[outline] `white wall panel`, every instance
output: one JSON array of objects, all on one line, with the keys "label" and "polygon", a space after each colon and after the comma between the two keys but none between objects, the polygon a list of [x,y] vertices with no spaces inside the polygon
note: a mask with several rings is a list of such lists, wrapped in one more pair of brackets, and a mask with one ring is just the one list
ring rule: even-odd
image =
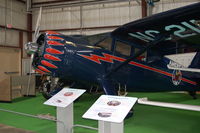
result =
[{"label": "white wall panel", "polygon": [[[78,10],[75,10],[77,7],[73,7],[73,9],[69,8],[50,9],[43,9],[42,13],[41,30],[44,30],[49,29],[47,30],[56,29],[60,29],[75,28],[79,28],[80,26],[80,8],[78,7]],[[33,14],[33,29],[35,29],[35,27],[38,15],[38,11],[34,11]]]},{"label": "white wall panel", "polygon": [[159,2],[155,3],[155,7],[154,5],[152,12],[154,14],[165,11],[173,9],[180,7],[181,7],[192,4],[198,2],[200,2],[200,0],[162,0]]},{"label": "white wall panel", "polygon": [[19,45],[19,31],[13,30],[6,30],[6,45],[10,46],[14,46],[18,47]]},{"label": "white wall panel", "polygon": [[[108,26],[117,25],[121,25],[136,19],[141,18],[141,6],[134,2],[128,3],[130,2],[124,2],[122,3],[117,3],[98,5],[88,6],[84,6],[83,11],[83,22],[85,27],[89,27],[94,26],[98,27],[99,26]],[[137,12],[133,12],[136,10],[137,10]],[[139,11],[138,9],[139,7]]]},{"label": "white wall panel", "polygon": [[70,18],[71,28],[79,28],[80,26],[80,20],[81,22],[80,15],[80,7],[71,7],[70,12]]},{"label": "white wall panel", "polygon": [[0,25],[5,25],[5,8],[4,8],[0,6],[0,14],[1,18],[0,21]]},{"label": "white wall panel", "polygon": [[18,2],[14,0],[7,0],[6,11],[5,13],[6,17],[6,24],[12,24],[13,27],[23,29],[27,29],[27,25],[26,23],[27,19],[26,10],[26,5],[24,3]]},{"label": "white wall panel", "polygon": [[[141,18],[141,7],[137,2],[133,1],[132,2],[110,3],[108,4],[90,5],[79,7],[71,7],[52,9],[43,9],[42,16],[41,30],[64,29],[77,28],[81,28],[82,24],[82,28],[89,27],[95,27],[110,26],[121,25],[136,19]],[[35,29],[35,25],[38,14],[38,11],[34,11],[33,14],[33,29]],[[71,31],[69,32],[76,33],[80,33],[80,31]],[[100,33],[103,30],[99,30]]]},{"label": "white wall panel", "polygon": [[[11,24],[13,28],[26,29],[27,29],[27,21],[26,8],[26,4],[19,2],[15,0],[1,0],[0,3],[0,14],[1,18],[0,21],[0,25],[6,26],[7,24]],[[0,43],[1,45],[14,46],[18,47],[19,45],[19,31],[8,29],[5,30],[5,29],[0,28]]]},{"label": "white wall panel", "polygon": [[0,28],[0,45],[9,46],[14,46],[18,47],[19,45],[19,32],[15,30],[7,30]]},{"label": "white wall panel", "polygon": [[[54,9],[44,9],[43,13],[43,17],[42,24],[41,26],[42,30],[60,29],[81,28],[81,24],[82,24],[82,28],[89,27],[96,27],[109,26],[122,25],[129,22],[139,19],[142,17],[141,6],[136,1],[132,1],[130,2],[124,2],[104,4],[90,5],[79,7],[69,7],[63,8],[65,7]],[[159,2],[155,3],[155,5],[152,10],[153,14],[161,12],[186,5],[196,2],[199,2],[200,0],[162,0]],[[67,31],[64,33],[69,34],[76,34],[74,33],[83,34],[89,34],[106,31],[105,29],[92,29],[94,30],[72,31]],[[33,18],[34,22],[36,22],[37,11],[33,13]],[[39,0],[33,0],[33,2],[42,2]],[[33,23],[33,28],[35,25],[35,23]],[[41,1],[45,1],[47,0],[43,0]],[[111,30],[113,29],[109,29],[107,30]]]},{"label": "white wall panel", "polygon": [[[13,27],[19,28],[22,29],[27,29],[27,13],[24,11],[20,11],[22,12],[13,12],[12,15],[12,21]],[[25,7],[24,8],[25,10]]]},{"label": "white wall panel", "polygon": [[5,29],[0,28],[0,45],[5,45]]},{"label": "white wall panel", "polygon": [[5,7],[6,0],[1,0],[0,3],[1,8],[2,6]]},{"label": "white wall panel", "polygon": [[134,4],[130,6],[130,21],[134,21],[135,20],[143,18],[142,17],[141,5],[139,5],[135,3],[132,3]]},{"label": "white wall panel", "polygon": [[93,27],[101,24],[99,22],[101,21],[99,17],[100,13],[99,5],[94,5],[92,6],[85,6],[81,9],[83,9],[82,13],[83,23],[83,27]]},{"label": "white wall panel", "polygon": [[120,7],[119,10],[120,17],[119,24],[121,25],[126,23],[130,21],[130,16],[131,18],[129,8],[131,7],[127,6],[125,7]]}]

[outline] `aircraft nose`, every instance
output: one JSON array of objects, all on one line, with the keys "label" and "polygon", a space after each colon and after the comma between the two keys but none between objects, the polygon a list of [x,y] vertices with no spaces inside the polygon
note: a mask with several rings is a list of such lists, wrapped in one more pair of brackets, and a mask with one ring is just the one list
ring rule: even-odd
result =
[{"label": "aircraft nose", "polygon": [[50,31],[48,31],[44,33],[38,38],[36,46],[35,44],[27,44],[27,49],[32,52],[35,52],[34,61],[33,60],[33,65],[36,70],[36,71],[49,74],[53,74],[55,77],[58,72],[59,74],[59,66],[62,66],[64,54],[65,48],[65,39],[58,33]]},{"label": "aircraft nose", "polygon": [[38,44],[37,43],[29,42],[25,44],[25,49],[27,53],[27,54],[31,54],[35,53],[38,49]]}]

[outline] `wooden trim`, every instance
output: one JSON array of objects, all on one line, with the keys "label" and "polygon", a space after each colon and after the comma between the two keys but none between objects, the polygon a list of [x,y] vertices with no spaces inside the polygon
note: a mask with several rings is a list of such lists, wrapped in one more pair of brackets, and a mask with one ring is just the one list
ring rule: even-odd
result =
[{"label": "wooden trim", "polygon": [[23,32],[21,31],[19,31],[19,46],[21,50],[21,74],[19,75],[22,75],[22,65],[23,51]]},{"label": "wooden trim", "polygon": [[31,42],[32,40],[32,15],[33,14],[29,13],[27,15],[27,30],[29,31],[27,37],[28,42]]},{"label": "wooden trim", "polygon": [[23,32],[21,31],[19,31],[19,48],[23,49]]}]

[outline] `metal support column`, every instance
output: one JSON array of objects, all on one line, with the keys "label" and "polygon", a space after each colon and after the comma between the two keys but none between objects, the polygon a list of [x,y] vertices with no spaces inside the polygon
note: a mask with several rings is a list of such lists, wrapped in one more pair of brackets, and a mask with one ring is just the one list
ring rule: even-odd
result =
[{"label": "metal support column", "polygon": [[120,123],[115,123],[111,122],[101,121],[99,119],[98,124],[98,130],[99,128],[98,133],[124,133],[124,122]]},{"label": "metal support column", "polygon": [[73,125],[73,103],[71,103],[71,104],[64,108],[62,107],[57,107],[57,133],[73,133],[73,129],[72,131]]}]

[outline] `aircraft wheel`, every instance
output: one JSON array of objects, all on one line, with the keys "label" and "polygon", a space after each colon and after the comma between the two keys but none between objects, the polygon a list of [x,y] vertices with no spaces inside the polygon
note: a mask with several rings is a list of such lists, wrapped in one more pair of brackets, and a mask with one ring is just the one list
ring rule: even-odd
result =
[{"label": "aircraft wheel", "polygon": [[46,81],[43,85],[42,90],[42,94],[45,99],[48,99],[52,97],[50,94],[51,89],[51,85],[50,82]]}]

